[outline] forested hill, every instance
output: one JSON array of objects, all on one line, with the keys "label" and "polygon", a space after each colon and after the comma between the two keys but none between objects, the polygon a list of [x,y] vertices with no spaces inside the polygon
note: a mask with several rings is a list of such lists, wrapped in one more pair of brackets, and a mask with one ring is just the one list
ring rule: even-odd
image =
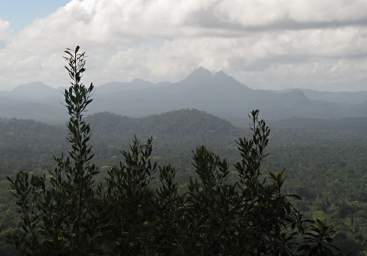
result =
[{"label": "forested hill", "polygon": [[106,112],[94,114],[87,118],[93,128],[94,133],[99,136],[130,136],[137,135],[161,137],[174,137],[178,136],[183,137],[204,136],[210,136],[237,135],[239,130],[227,121],[205,112],[194,109],[186,109],[182,110],[174,111],[157,115],[153,115],[141,118],[132,118]]},{"label": "forested hill", "polygon": [[31,120],[9,119],[0,119],[0,153],[1,157],[0,168],[1,177],[19,170],[33,170],[36,168],[41,168],[47,166],[52,159],[52,155],[63,150],[65,131],[64,127],[53,126]]},{"label": "forested hill", "polygon": [[[235,157],[235,140],[246,133],[246,129],[242,129],[235,127],[228,121],[195,109],[186,109],[139,118],[126,117],[106,112],[94,114],[87,116],[92,128],[92,140],[95,146],[97,161],[102,165],[118,161],[122,149],[126,148],[133,136],[145,138],[150,136],[154,137],[155,157],[168,162],[175,162],[189,168],[192,150],[196,147],[203,144],[215,151],[223,154],[230,159]],[[352,152],[358,149],[362,152],[367,144],[367,118],[353,118],[324,120],[320,119],[302,119],[294,118],[269,123],[272,130],[271,145],[271,157],[276,163],[280,158],[277,154],[292,154],[294,158],[299,158],[297,151],[301,152],[306,146],[310,151],[305,156],[302,152],[304,158],[308,155],[310,159],[315,159],[312,152],[319,152],[323,147],[323,152],[329,152],[328,158],[331,159],[341,151],[345,151],[343,156],[344,162],[354,163]],[[66,150],[66,130],[64,125],[57,126],[49,125],[31,120],[7,119],[0,119],[0,153],[2,160],[0,164],[0,172],[3,177],[20,169],[25,170],[43,169],[53,163],[51,155],[56,155]],[[295,161],[289,160],[282,168]]]},{"label": "forested hill", "polygon": [[[106,112],[90,115],[87,119],[92,129],[92,138],[98,158],[107,162],[117,154],[127,145],[134,135],[145,138],[153,135],[159,153],[167,152],[176,147],[178,152],[186,152],[189,156],[194,147],[201,144],[220,145],[233,142],[242,132],[227,121],[201,111],[193,109],[186,109],[140,118],[130,118]],[[31,120],[9,119],[0,119],[0,154],[2,158],[0,169],[2,176],[6,175],[20,169],[32,170],[36,168],[42,168],[49,165],[52,160],[52,155],[62,153],[66,148],[66,130],[64,126],[49,125]]]}]

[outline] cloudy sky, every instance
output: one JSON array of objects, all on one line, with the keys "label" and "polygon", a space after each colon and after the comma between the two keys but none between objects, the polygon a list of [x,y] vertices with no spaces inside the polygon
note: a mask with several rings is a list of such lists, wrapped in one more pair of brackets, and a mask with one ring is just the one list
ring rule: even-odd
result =
[{"label": "cloudy sky", "polygon": [[0,89],[9,89],[19,84],[35,81],[42,81],[53,86],[61,86],[66,84],[66,77],[63,67],[62,53],[64,48],[79,44],[88,52],[88,80],[93,80],[97,85],[110,81],[125,81],[138,78],[154,81],[166,80],[175,81],[183,78],[194,69],[201,66],[213,71],[224,70],[252,88],[280,89],[285,88],[308,88],[322,90],[367,90],[367,0],[173,0],[35,0],[29,1],[11,0],[0,0]]}]

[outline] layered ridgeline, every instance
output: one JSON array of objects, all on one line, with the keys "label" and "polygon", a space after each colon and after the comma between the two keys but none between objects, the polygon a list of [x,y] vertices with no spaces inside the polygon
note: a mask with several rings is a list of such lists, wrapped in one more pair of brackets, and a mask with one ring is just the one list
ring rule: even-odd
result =
[{"label": "layered ridgeline", "polygon": [[[275,91],[251,89],[223,72],[212,73],[204,68],[199,68],[181,81],[173,83],[167,82],[153,83],[141,80],[134,80],[130,82],[114,82],[99,86],[95,90],[94,103],[90,110],[90,114],[105,111],[126,116],[139,117],[187,108],[195,108],[226,119],[236,123],[243,123],[247,114],[253,109],[261,109],[264,117],[268,120],[277,120],[295,117],[300,118],[335,118],[367,116],[367,92],[322,92],[307,90],[289,90]],[[33,83],[20,86],[12,91],[0,93],[0,117],[29,118],[47,122],[60,123],[65,119],[62,90],[49,87],[41,83]]]},{"label": "layered ridgeline", "polygon": [[[190,158],[192,149],[203,144],[219,148],[234,147],[234,139],[238,137],[241,131],[225,120],[195,109],[187,109],[139,118],[133,118],[105,112],[90,115],[87,119],[92,129],[92,140],[95,145],[97,157],[104,165],[120,158],[120,151],[127,146],[135,135],[141,138],[154,137],[156,158],[164,157],[167,161],[177,159],[177,161],[183,162]],[[42,169],[52,163],[52,155],[62,151],[66,149],[66,128],[62,125],[51,125],[32,120],[12,119],[0,119],[0,154],[2,158],[0,165],[0,172],[3,176],[21,169],[26,170]]]},{"label": "layered ridgeline", "polygon": [[[242,134],[246,134],[246,128],[237,128],[224,119],[195,109],[186,109],[138,118],[123,116],[106,112],[92,114],[87,116],[92,128],[92,140],[95,146],[98,161],[103,165],[113,163],[118,160],[122,149],[126,148],[134,134],[142,139],[153,135],[155,150],[155,158],[167,162],[176,162],[185,169],[191,166],[192,149],[203,144],[231,159],[237,157],[235,150],[235,139]],[[328,166],[332,165],[349,166],[364,169],[364,157],[360,157],[367,149],[367,117],[358,118],[326,119],[309,119],[293,118],[271,122],[272,134],[272,141],[270,159],[272,163],[280,168],[286,167],[290,172],[297,171],[299,165],[312,166]],[[26,170],[43,169],[52,163],[52,155],[65,150],[66,146],[65,136],[66,132],[64,125],[51,125],[32,120],[10,119],[0,119],[0,154],[2,158],[0,169],[1,176],[7,175],[18,170]]]}]

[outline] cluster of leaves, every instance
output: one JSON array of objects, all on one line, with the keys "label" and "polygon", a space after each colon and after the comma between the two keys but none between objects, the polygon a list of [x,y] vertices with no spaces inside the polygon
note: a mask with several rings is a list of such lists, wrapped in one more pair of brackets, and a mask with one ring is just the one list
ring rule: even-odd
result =
[{"label": "cluster of leaves", "polygon": [[68,64],[66,68],[71,79],[71,86],[65,93],[65,101],[69,116],[68,128],[69,132],[68,139],[70,146],[67,156],[56,157],[57,167],[46,175],[33,175],[20,171],[14,179],[9,179],[17,201],[18,211],[20,221],[10,240],[14,244],[19,255],[258,255],[271,255],[288,256],[309,255],[318,256],[339,255],[339,250],[331,243],[335,231],[323,222],[305,219],[290,201],[297,196],[283,193],[284,172],[264,174],[261,167],[269,140],[270,129],[259,116],[259,111],[254,111],[250,114],[253,123],[251,137],[239,139],[237,143],[241,158],[232,170],[226,160],[208,150],[203,146],[194,150],[193,165],[195,176],[191,178],[187,187],[181,191],[175,180],[176,170],[171,166],[160,166],[152,160],[152,140],[142,143],[135,137],[128,151],[123,151],[120,166],[111,169],[103,183],[96,184],[97,169],[92,162],[94,154],[89,142],[90,138],[90,128],[84,117],[87,107],[92,101],[93,84],[86,88],[81,81],[85,68],[85,54],[80,52],[80,48],[76,47],[74,51],[67,49],[65,53]]}]

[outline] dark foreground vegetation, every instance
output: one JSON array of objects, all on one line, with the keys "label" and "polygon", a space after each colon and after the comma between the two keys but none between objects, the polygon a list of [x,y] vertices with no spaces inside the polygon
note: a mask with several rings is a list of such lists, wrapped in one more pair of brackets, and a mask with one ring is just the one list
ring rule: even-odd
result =
[{"label": "dark foreground vegetation", "polygon": [[98,178],[98,170],[93,161],[94,155],[90,140],[90,127],[85,118],[85,112],[92,99],[93,84],[87,87],[82,84],[81,77],[85,69],[84,53],[77,47],[75,51],[67,50],[67,70],[72,81],[69,89],[65,91],[65,101],[69,115],[68,132],[69,152],[65,155],[55,158],[57,166],[46,174],[33,174],[26,172],[20,172],[10,181],[12,191],[16,199],[18,218],[16,229],[9,234],[9,240],[19,255],[257,255],[296,255],[337,255],[342,254],[333,243],[334,229],[319,219],[306,218],[296,207],[297,195],[284,192],[284,172],[268,173],[263,171],[262,164],[266,155],[266,150],[269,140],[270,130],[257,111],[253,111],[250,116],[252,124],[250,135],[239,139],[237,145],[240,157],[232,168],[224,158],[211,152],[204,146],[195,149],[193,159],[193,175],[185,187],[178,185],[175,180],[176,171],[172,166],[157,164],[152,157],[152,138],[142,143],[135,137],[129,149],[122,153],[123,158],[119,166],[111,168],[102,180]]}]

